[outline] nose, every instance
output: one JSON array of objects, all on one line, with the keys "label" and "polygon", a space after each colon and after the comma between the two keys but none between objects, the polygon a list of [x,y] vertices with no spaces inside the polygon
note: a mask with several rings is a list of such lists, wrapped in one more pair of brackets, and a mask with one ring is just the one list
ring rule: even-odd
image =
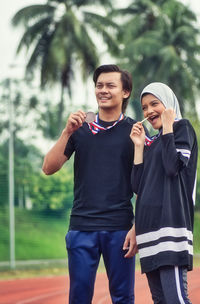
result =
[{"label": "nose", "polygon": [[148,117],[153,113],[153,109],[150,105],[147,109],[146,113]]},{"label": "nose", "polygon": [[105,85],[101,87],[100,92],[102,94],[106,94],[108,91],[108,89],[106,85]]}]

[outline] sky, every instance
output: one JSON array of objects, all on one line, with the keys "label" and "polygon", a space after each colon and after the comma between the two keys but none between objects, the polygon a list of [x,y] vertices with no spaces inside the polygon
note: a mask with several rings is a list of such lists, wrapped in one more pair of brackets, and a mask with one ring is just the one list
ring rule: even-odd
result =
[{"label": "sky", "polygon": [[[16,51],[17,45],[21,36],[22,32],[19,28],[13,28],[10,23],[11,19],[16,12],[20,9],[28,5],[36,3],[44,3],[44,0],[7,0],[0,2],[0,35],[1,39],[0,56],[0,80],[5,77],[9,77],[11,73],[19,73],[23,71],[24,61],[22,57],[16,57]],[[14,64],[16,68],[11,68]]]}]

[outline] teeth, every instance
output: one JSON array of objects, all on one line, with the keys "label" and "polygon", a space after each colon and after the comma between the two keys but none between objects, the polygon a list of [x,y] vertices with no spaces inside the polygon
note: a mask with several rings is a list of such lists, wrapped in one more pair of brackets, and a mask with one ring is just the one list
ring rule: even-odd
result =
[{"label": "teeth", "polygon": [[157,115],[150,117],[150,120],[152,120],[158,117]]}]

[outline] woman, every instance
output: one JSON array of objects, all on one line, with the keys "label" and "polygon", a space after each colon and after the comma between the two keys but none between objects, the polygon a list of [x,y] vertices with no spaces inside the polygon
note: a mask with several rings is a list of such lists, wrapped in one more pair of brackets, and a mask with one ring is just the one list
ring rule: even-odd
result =
[{"label": "woman", "polygon": [[146,138],[142,122],[137,122],[133,127],[130,136],[135,146],[134,164],[132,174],[132,181],[133,191],[137,194],[136,213],[136,236],[139,253],[142,272],[146,274],[154,303],[165,304],[191,303],[187,294],[187,271],[192,270],[193,264],[193,233],[194,199],[197,162],[197,142],[195,132],[192,126],[188,120],[182,119],[177,98],[171,89],[165,84],[156,82],[150,84],[144,88],[141,94],[141,102],[144,115],[158,133],[151,138]]}]

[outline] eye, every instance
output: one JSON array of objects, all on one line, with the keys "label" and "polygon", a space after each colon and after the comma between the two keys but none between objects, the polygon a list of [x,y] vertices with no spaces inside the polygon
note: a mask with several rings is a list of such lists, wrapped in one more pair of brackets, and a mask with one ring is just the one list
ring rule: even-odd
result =
[{"label": "eye", "polygon": [[157,101],[153,101],[152,104],[152,106],[157,106],[159,103]]},{"label": "eye", "polygon": [[110,88],[114,88],[116,86],[112,84],[109,84],[108,87]]},{"label": "eye", "polygon": [[101,84],[97,84],[96,87],[98,89],[102,88],[104,86]]}]

